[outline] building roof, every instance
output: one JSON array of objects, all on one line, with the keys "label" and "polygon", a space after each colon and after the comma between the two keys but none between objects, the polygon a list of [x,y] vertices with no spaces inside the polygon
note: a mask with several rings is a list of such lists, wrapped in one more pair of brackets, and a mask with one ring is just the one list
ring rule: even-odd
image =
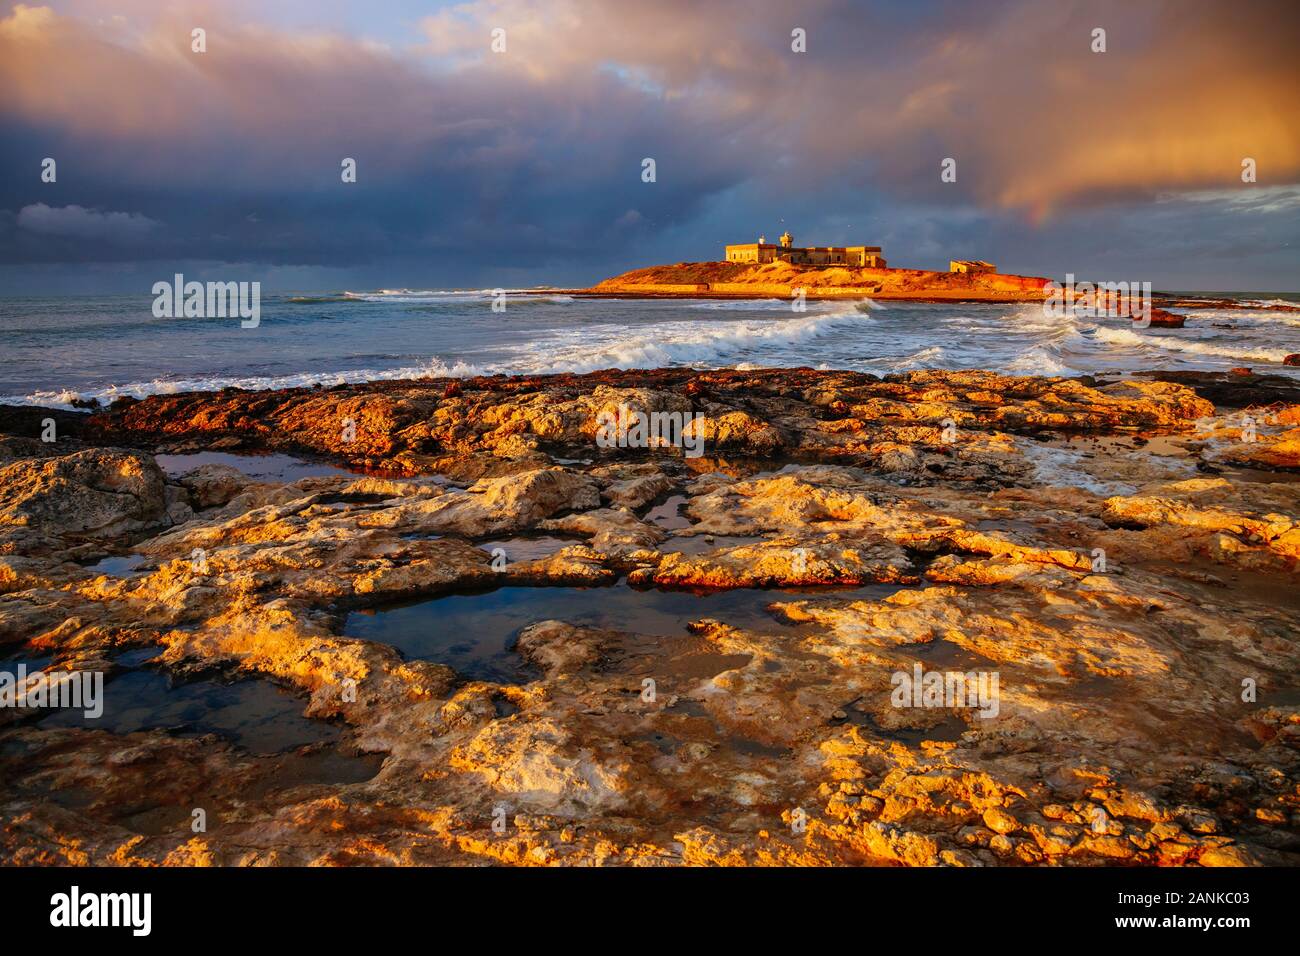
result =
[{"label": "building roof", "polygon": [[745,248],[755,248],[816,249],[844,251],[853,251],[876,252],[881,251],[882,247],[878,246],[809,246],[783,247],[773,243],[743,243],[739,244],[727,244],[726,248],[730,249]]}]

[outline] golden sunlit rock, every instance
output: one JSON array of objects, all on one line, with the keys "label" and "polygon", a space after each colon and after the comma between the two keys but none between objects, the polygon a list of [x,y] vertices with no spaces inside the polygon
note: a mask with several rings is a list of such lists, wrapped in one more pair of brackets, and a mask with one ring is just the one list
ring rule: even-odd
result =
[{"label": "golden sunlit rock", "polygon": [[[257,753],[217,735],[45,726],[1,709],[0,853],[11,862],[128,865],[372,864],[641,865],[1248,865],[1295,862],[1300,848],[1300,698],[1296,698],[1300,485],[1284,479],[1295,466],[1281,452],[1300,405],[1271,406],[1241,441],[1241,406],[1215,406],[1215,383],[1011,378],[983,372],[920,372],[880,379],[855,373],[768,369],[480,379],[383,383],[334,389],[170,395],[120,403],[82,422],[63,448],[29,442],[14,419],[0,470],[0,641],[58,673],[102,670],[121,681],[120,653],[159,648],[148,668],[182,682],[232,676],[289,690],[308,725],[333,726],[340,739]],[[593,587],[614,609],[604,618],[548,612],[519,629],[506,651],[519,678],[480,678],[345,631],[345,618],[443,594],[474,602],[499,586]],[[212,463],[168,476],[153,455],[178,450],[293,451],[376,471],[263,482]],[[689,458],[681,447],[601,448],[596,417],[617,406],[702,416],[703,455]],[[653,617],[651,595],[700,593],[698,614],[674,628]],[[983,678],[964,700],[944,684],[909,683],[931,673]],[[129,575],[86,566],[110,554],[135,556]],[[361,423],[348,443],[333,425],[343,416]],[[191,808],[206,809],[207,830],[190,832]],[[755,598],[756,615],[726,597]]]}]

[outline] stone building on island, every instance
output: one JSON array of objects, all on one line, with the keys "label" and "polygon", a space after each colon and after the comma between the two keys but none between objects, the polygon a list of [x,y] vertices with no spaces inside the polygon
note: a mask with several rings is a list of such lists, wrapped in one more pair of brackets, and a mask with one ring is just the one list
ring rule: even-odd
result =
[{"label": "stone building on island", "polygon": [[886,261],[881,255],[881,246],[855,246],[795,247],[790,233],[786,231],[780,238],[779,245],[767,243],[764,236],[760,236],[757,243],[726,245],[726,261],[759,264],[781,262],[803,265],[841,266],[876,268],[887,268]]},{"label": "stone building on island", "polygon": [[950,260],[950,272],[957,273],[991,273],[996,272],[996,268],[994,264],[981,260]]}]

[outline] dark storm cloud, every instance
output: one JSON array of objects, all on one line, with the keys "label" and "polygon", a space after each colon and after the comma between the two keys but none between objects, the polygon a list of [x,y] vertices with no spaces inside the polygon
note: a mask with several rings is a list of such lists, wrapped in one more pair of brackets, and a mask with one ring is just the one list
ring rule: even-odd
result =
[{"label": "dark storm cloud", "polygon": [[[635,263],[716,256],[720,241],[749,239],[783,219],[809,241],[883,241],[897,264],[942,265],[946,255],[979,255],[1021,272],[1100,269],[1119,251],[1188,272],[1187,255],[1212,268],[1225,261],[1203,230],[1228,229],[1216,246],[1255,251],[1236,264],[1286,275],[1295,212],[1269,198],[1300,177],[1293,71],[1294,4],[1249,2],[1250,16],[1209,3],[1089,4],[895,4],[613,3],[596,0],[490,0],[439,10],[400,48],[322,31],[303,32],[218,5],[128,5],[122,19],[17,5],[0,25],[0,264],[56,270],[59,263],[238,262],[376,276],[375,282],[586,281]],[[1261,173],[1251,214],[1235,204],[1241,156],[1257,157]],[[208,53],[190,52],[190,29],[199,22],[207,29]],[[1108,53],[1088,50],[1093,25],[1107,27]],[[940,183],[939,161],[958,159],[958,183]],[[344,156],[358,160],[358,183],[339,181]],[[808,53],[791,53],[790,30],[807,29]],[[40,182],[40,162],[58,159],[58,183]],[[507,29],[507,53],[489,52],[490,32]],[[656,160],[658,182],[641,182],[641,160]]]},{"label": "dark storm cloud", "polygon": [[[396,257],[436,256],[511,264],[577,255],[613,243],[633,243],[644,229],[689,219],[709,195],[729,186],[743,155],[715,120],[613,79],[574,87],[541,82],[481,65],[450,74],[430,72],[418,60],[328,37],[294,44],[249,28],[209,29],[207,55],[190,54],[188,30],[157,25],[151,41],[123,47],[84,23],[20,7],[0,29],[4,79],[37,75],[7,107],[1,208],[80,208],[83,216],[159,223],[149,235],[82,234],[27,228],[42,218],[28,213],[5,218],[0,253],[6,262],[105,261],[151,258],[263,259],[268,262],[345,265]],[[653,187],[641,182],[641,159],[651,154],[665,174]],[[40,163],[47,155],[59,162],[57,183],[40,182]],[[342,184],[339,165],[346,156],[358,161],[358,182]]]}]

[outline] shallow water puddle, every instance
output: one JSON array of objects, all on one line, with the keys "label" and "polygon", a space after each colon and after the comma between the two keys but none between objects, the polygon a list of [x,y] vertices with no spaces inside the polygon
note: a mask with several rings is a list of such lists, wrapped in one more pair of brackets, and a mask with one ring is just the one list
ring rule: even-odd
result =
[{"label": "shallow water puddle", "polygon": [[552,536],[539,536],[533,537],[522,536],[477,542],[477,547],[491,554],[500,549],[508,562],[530,561],[548,558],[569,546],[587,544],[584,538],[564,538]]},{"label": "shallow water puddle", "polygon": [[[370,781],[382,769],[383,755],[355,753],[342,742],[339,727],[301,716],[304,701],[266,681],[254,677],[227,684],[206,680],[172,686],[165,674],[145,669],[131,669],[109,678],[103,686],[103,715],[89,720],[80,709],[59,709],[22,726],[44,730],[75,727],[121,735],[144,730],[165,730],[180,738],[216,734],[248,753],[238,758],[247,776],[237,787],[200,773],[190,788],[176,781],[143,792],[128,802],[109,800],[96,788],[62,785],[51,787],[43,774],[29,771],[46,763],[44,736],[0,734],[0,779],[8,772],[5,761],[16,761],[26,772],[14,775],[15,784],[36,799],[90,814],[142,834],[155,835],[188,831],[193,807],[203,807],[216,818],[245,802],[302,786],[340,786]],[[135,668],[161,653],[161,647],[131,649],[114,657],[115,665]],[[29,674],[53,664],[51,657],[25,657],[0,660],[0,672],[16,672],[19,663],[26,665]],[[54,744],[53,765],[61,765],[60,753],[65,743]]]},{"label": "shallow water puddle", "polygon": [[994,663],[990,658],[943,638],[937,638],[925,643],[910,643],[896,645],[894,649],[904,655],[918,659],[926,670],[960,671],[964,672],[988,669],[989,665]]},{"label": "shallow water puddle", "polygon": [[[699,722],[693,736],[709,740],[718,745],[719,749],[744,756],[768,759],[786,759],[791,754],[787,748],[764,743],[758,740],[724,730],[715,719],[707,707],[699,701],[683,696],[664,711],[665,717],[687,722],[678,725],[682,734],[687,734],[691,722]],[[661,733],[651,735],[657,739],[663,739],[666,735]]]},{"label": "shallow water puddle", "polygon": [[1227,462],[1216,462],[1215,467],[1227,472],[1231,478],[1246,481],[1269,484],[1278,483],[1291,483],[1297,480],[1294,472],[1280,471],[1271,471],[1242,466]]},{"label": "shallow water puddle", "polygon": [[676,553],[691,556],[711,553],[715,551],[758,544],[768,540],[762,536],[693,535],[670,538],[658,546],[660,553]]},{"label": "shallow water puddle", "polygon": [[136,577],[143,573],[146,569],[140,566],[145,560],[141,555],[112,555],[84,565],[84,569],[93,574],[103,574],[116,577]]},{"label": "shallow water puddle", "polygon": [[826,588],[791,590],[742,589],[702,593],[685,591],[641,590],[619,584],[606,587],[504,587],[488,592],[454,595],[351,613],[344,624],[344,635],[394,645],[409,658],[435,660],[471,679],[516,683],[532,680],[536,675],[512,650],[518,631],[531,623],[551,619],[651,636],[686,637],[689,622],[712,617],[738,627],[778,634],[787,627],[766,612],[768,604],[818,595],[843,599],[880,599],[897,590],[896,586],[874,585],[858,588]]},{"label": "shallow water puddle", "polygon": [[[43,655],[35,656],[23,653],[19,653],[0,658],[0,674],[6,674],[15,679],[21,672],[29,675],[50,666],[54,661],[54,657],[50,655]],[[23,671],[18,671],[21,665]]]},{"label": "shallow water puddle", "polygon": [[680,509],[689,499],[686,495],[677,494],[669,497],[663,502],[651,508],[643,519],[647,522],[665,530],[676,530],[690,527],[691,523],[690,519],[680,514]]},{"label": "shallow water puddle", "polygon": [[311,462],[280,453],[258,454],[239,454],[220,452],[202,452],[187,454],[157,454],[155,459],[161,469],[170,476],[178,476],[202,465],[213,464],[225,465],[234,468],[251,479],[267,482],[293,482],[304,478],[341,476],[354,477],[358,474],[344,468],[324,463]]},{"label": "shallow water puddle", "polygon": [[[1206,558],[1180,559],[1178,571],[1187,576],[1173,581],[1185,596],[1197,600],[1201,606],[1222,605],[1225,615],[1233,605],[1247,602],[1272,607],[1295,608],[1300,605],[1300,596],[1292,582],[1279,576],[1246,568],[1235,568]],[[1157,561],[1133,561],[1137,565],[1159,574],[1162,566]]]},{"label": "shallow water puddle", "polygon": [[336,739],[339,731],[327,723],[302,717],[304,702],[264,680],[247,679],[228,684],[212,681],[196,681],[172,686],[167,676],[152,670],[131,670],[104,682],[102,716],[88,719],[81,710],[59,710],[38,721],[41,728],[80,727],[122,734],[151,729],[163,729],[191,737],[214,732],[253,753],[269,754]]},{"label": "shallow water puddle", "polygon": [[[350,754],[331,744],[318,744],[301,750],[273,756],[260,756],[252,758],[265,768],[265,772],[238,793],[240,801],[257,801],[271,794],[302,786],[327,785],[333,787],[364,782],[373,778],[381,769],[383,756],[370,754]],[[188,829],[191,819],[192,806],[210,807],[219,819],[223,805],[229,802],[229,795],[194,793],[181,805],[163,803],[139,810],[120,820],[121,824],[141,833],[162,835],[180,829]]]},{"label": "shallow water puddle", "polygon": [[954,713],[948,713],[929,726],[916,726],[908,724],[892,727],[886,727],[880,724],[868,710],[862,707],[858,701],[854,701],[841,710],[847,716],[830,720],[832,727],[847,724],[863,727],[875,736],[904,743],[911,747],[919,747],[924,741],[953,742],[961,739],[965,732],[971,729],[971,725]]}]

